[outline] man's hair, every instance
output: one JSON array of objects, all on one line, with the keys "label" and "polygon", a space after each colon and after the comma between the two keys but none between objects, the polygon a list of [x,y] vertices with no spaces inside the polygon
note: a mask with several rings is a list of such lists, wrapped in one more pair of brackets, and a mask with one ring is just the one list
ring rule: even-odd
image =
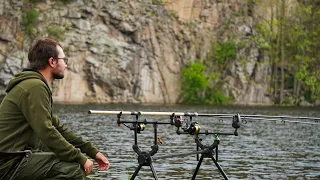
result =
[{"label": "man's hair", "polygon": [[60,44],[57,42],[51,39],[45,38],[47,39],[40,39],[36,40],[34,44],[30,47],[28,55],[29,65],[30,68],[39,70],[44,69],[45,69],[49,62],[48,61],[51,57],[55,58],[59,57],[58,56],[57,46],[60,46],[62,48]]}]

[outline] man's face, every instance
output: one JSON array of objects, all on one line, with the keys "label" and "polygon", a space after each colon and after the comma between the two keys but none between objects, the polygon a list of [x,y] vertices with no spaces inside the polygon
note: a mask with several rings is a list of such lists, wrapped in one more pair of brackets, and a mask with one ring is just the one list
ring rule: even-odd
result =
[{"label": "man's face", "polygon": [[63,49],[59,46],[57,46],[58,55],[57,60],[56,64],[57,63],[55,68],[53,69],[52,74],[53,79],[63,79],[64,77],[64,72],[67,66],[66,62],[65,62],[64,58],[66,58],[65,53],[64,55]]}]

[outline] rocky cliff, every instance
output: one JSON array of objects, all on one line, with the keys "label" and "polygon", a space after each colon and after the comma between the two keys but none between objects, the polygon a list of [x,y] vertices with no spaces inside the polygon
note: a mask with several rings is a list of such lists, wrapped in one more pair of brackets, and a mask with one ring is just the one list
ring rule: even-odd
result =
[{"label": "rocky cliff", "polygon": [[[237,50],[237,60],[232,61],[223,75],[222,80],[224,84],[223,89],[226,94],[234,97],[237,104],[268,104],[272,103],[268,94],[270,66],[269,60],[257,46],[247,38],[247,34],[254,34],[253,23],[253,14],[248,9],[248,4],[243,1],[235,0],[222,1],[218,0],[78,0],[66,3],[59,1],[40,0],[36,3],[10,0],[11,1],[0,1],[0,94],[5,95],[4,90],[9,80],[23,68],[27,66],[27,50],[35,37],[51,37],[60,41],[70,59],[65,79],[55,81],[53,87],[54,101],[74,103],[80,102],[165,103],[176,103],[179,97],[181,85],[181,70],[190,62],[200,59],[204,59],[210,51],[213,40],[241,42],[245,45]],[[37,18],[32,27],[27,26],[26,21],[27,15],[32,8],[37,14]],[[236,14],[242,13],[241,18]]]}]

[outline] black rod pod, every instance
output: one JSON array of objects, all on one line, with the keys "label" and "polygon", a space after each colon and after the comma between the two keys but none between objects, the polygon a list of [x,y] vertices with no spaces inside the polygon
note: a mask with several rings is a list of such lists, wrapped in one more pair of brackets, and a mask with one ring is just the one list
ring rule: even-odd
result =
[{"label": "black rod pod", "polygon": [[[130,111],[109,111],[89,110],[88,114],[96,114],[117,115],[117,125],[123,124],[131,130],[134,130],[134,141],[133,150],[137,153],[139,165],[130,179],[134,179],[137,175],[142,166],[149,166],[155,179],[158,179],[157,175],[153,167],[152,162],[158,159],[170,158],[174,157],[191,155],[192,154],[201,154],[198,164],[192,178],[194,180],[204,158],[211,158],[216,166],[217,166],[224,179],[229,179],[218,163],[218,146],[220,141],[219,136],[222,135],[233,135],[238,136],[237,128],[240,128],[240,122],[245,123],[253,121],[280,121],[283,123],[289,122],[294,123],[310,124],[315,125],[320,125],[320,118],[316,117],[306,117],[284,116],[251,115],[242,114],[241,116],[238,114],[200,114],[196,112],[192,113],[176,112],[152,112]],[[158,150],[157,133],[157,124],[164,124],[175,125],[177,128],[176,134],[190,134],[196,137],[197,150],[193,152],[160,156],[154,157]],[[235,130],[234,133],[209,132],[209,130],[205,130],[205,132],[200,132],[200,125],[196,122],[192,122],[192,117],[214,117],[219,118],[219,122],[223,122],[222,118],[232,118],[232,126]],[[154,144],[151,148],[151,151],[145,151],[143,152],[139,149],[137,139],[137,134],[146,129],[146,124],[153,124],[154,130]],[[142,121],[138,120],[139,116],[170,116],[170,123],[156,121],[154,122],[150,122],[146,120]],[[203,145],[198,137],[199,134],[210,135],[214,134],[216,137],[213,144],[209,145]],[[133,121],[125,121],[121,120],[121,115],[133,115],[137,118]],[[314,120],[314,122],[295,121],[291,119],[308,120]],[[183,119],[184,116],[189,117],[191,120]],[[125,123],[131,123],[132,127],[127,126]],[[182,127],[184,123],[186,125],[183,127]]]}]

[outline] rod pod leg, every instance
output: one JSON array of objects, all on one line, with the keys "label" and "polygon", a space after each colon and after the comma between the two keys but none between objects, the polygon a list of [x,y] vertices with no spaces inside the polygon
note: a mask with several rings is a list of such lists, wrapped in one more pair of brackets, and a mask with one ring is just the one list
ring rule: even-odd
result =
[{"label": "rod pod leg", "polygon": [[221,174],[224,178],[226,180],[228,180],[229,179],[226,174],[223,170],[222,168],[218,163],[214,157],[211,157],[211,158],[215,164]]},{"label": "rod pod leg", "polygon": [[204,159],[203,154],[202,154],[196,168],[193,175],[192,180],[196,180],[195,179],[200,167],[203,160]]},{"label": "rod pod leg", "polygon": [[[223,170],[222,168],[215,159],[216,158],[212,157],[211,158],[218,169],[220,173],[224,178],[226,180],[228,180],[229,179],[226,174]],[[193,175],[192,180],[195,180],[196,177],[202,162],[204,158],[203,156],[205,155],[202,154],[195,170]]]},{"label": "rod pod leg", "polygon": [[155,179],[156,180],[158,180],[158,178],[155,170],[152,164],[152,163],[148,166],[150,166],[152,172]]},{"label": "rod pod leg", "polygon": [[134,173],[131,177],[130,180],[134,180],[140,170],[142,166],[143,165],[139,165],[136,169]]},{"label": "rod pod leg", "polygon": [[[130,180],[134,180],[140,170],[142,166],[143,165],[139,165],[132,176],[131,176]],[[152,164],[149,165],[153,174],[155,180],[158,180],[158,178],[155,170]]]}]

